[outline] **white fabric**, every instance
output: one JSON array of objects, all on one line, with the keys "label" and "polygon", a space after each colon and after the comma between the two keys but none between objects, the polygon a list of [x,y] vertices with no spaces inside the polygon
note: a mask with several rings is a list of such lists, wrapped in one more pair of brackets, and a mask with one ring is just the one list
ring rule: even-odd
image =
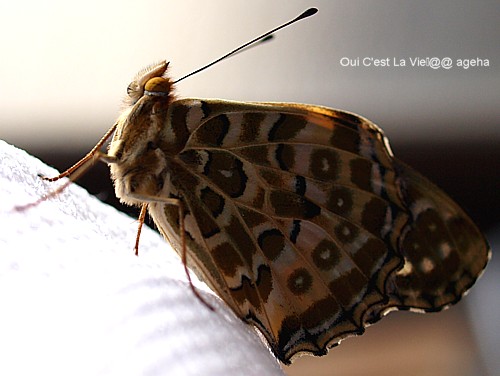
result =
[{"label": "white fabric", "polygon": [[15,206],[32,202],[62,183],[43,182],[36,174],[54,175],[55,171],[21,150],[0,141],[0,375],[283,375],[282,370],[254,329],[240,320],[200,282],[196,282],[208,301],[216,307],[216,312],[211,312],[195,298],[189,288],[180,260],[159,235],[148,228],[143,229],[139,257],[135,257],[133,249],[137,224],[135,220],[102,203],[75,184],[70,185],[63,193],[32,208],[19,212],[12,210]]}]

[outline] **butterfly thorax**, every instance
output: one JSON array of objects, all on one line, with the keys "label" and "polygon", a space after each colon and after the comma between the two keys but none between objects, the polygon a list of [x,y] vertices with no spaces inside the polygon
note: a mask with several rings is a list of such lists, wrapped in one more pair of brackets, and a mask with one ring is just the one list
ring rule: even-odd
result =
[{"label": "butterfly thorax", "polygon": [[164,62],[140,73],[128,88],[128,97],[125,101],[129,108],[125,110],[118,120],[116,130],[108,150],[108,157],[114,161],[110,165],[111,173],[115,186],[116,195],[123,202],[130,205],[139,205],[144,201],[139,198],[154,195],[161,191],[164,185],[170,157],[177,153],[176,140],[169,142],[171,138],[165,137],[164,126],[170,104],[173,99],[171,80],[167,77],[163,77],[168,64]]}]

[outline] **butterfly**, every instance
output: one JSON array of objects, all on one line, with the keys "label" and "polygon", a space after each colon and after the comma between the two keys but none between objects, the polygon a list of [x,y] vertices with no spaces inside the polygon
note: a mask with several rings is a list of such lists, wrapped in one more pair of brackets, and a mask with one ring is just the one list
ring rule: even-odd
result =
[{"label": "butterfly", "polygon": [[[319,106],[293,103],[243,102],[195,98],[177,99],[172,93],[173,83],[167,73],[168,63],[161,62],[140,72],[128,88],[127,106],[115,124],[87,156],[56,180],[101,159],[109,163],[116,194],[123,203],[141,207],[140,222],[149,213],[158,229],[190,268],[213,289],[238,317],[258,328],[279,360],[287,364],[300,353],[323,355],[345,337],[362,334],[366,326],[376,322],[390,310],[438,311],[457,302],[481,274],[490,256],[488,242],[466,213],[449,197],[427,179],[394,157],[386,137],[374,123],[356,114]],[[112,134],[112,140],[106,153],[98,151]]]}]

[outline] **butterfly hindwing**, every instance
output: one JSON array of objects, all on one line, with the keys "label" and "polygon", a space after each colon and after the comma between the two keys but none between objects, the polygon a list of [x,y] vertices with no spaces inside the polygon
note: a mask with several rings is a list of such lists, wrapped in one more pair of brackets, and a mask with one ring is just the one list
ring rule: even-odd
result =
[{"label": "butterfly hindwing", "polygon": [[437,311],[449,305],[457,302],[460,298],[473,284],[485,267],[489,257],[489,247],[484,237],[474,223],[460,207],[448,196],[423,176],[399,161],[395,162],[399,177],[403,200],[408,203],[410,218],[400,237],[400,248],[405,260],[405,265],[399,273],[395,274],[391,283],[391,303],[402,308],[414,308],[429,311]]}]

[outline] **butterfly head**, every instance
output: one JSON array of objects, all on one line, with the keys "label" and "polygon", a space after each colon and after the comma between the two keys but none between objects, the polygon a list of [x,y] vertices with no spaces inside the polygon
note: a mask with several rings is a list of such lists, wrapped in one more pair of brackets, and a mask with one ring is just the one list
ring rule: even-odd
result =
[{"label": "butterfly head", "polygon": [[166,73],[169,63],[165,61],[163,61],[157,64],[147,67],[139,72],[131,83],[127,86],[127,96],[125,99],[126,106],[131,106],[137,103],[145,95],[151,96],[172,97],[173,84],[170,78],[166,76]]}]

